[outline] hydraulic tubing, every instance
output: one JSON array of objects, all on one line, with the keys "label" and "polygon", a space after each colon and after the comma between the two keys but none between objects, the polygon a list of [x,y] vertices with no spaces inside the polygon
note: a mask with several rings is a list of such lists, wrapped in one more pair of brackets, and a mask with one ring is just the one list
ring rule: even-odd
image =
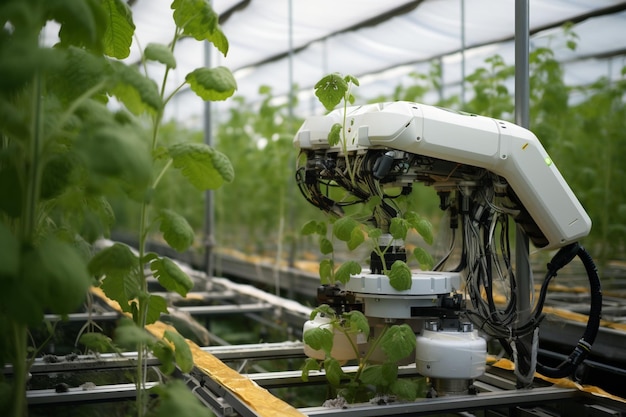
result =
[{"label": "hydraulic tubing", "polygon": [[568,358],[556,367],[550,367],[537,363],[537,371],[545,376],[553,378],[562,378],[572,375],[576,369],[585,359],[589,354],[598,332],[601,318],[602,298],[601,284],[596,266],[592,258],[582,246],[578,246],[576,254],[583,264],[585,268],[589,281],[591,301],[589,316],[585,331],[578,343]]}]

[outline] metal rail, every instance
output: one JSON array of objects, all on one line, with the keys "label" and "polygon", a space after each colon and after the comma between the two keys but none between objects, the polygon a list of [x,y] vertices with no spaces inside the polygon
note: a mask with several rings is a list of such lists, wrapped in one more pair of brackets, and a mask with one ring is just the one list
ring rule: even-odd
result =
[{"label": "metal rail", "polygon": [[[553,407],[573,403],[585,409],[587,414],[595,416],[626,415],[626,404],[591,396],[576,389],[535,385],[533,389],[515,390],[515,377],[510,372],[488,367],[488,372],[474,384],[480,392],[476,395],[470,395],[423,399],[413,402],[387,402],[383,405],[369,403],[349,405],[344,409],[321,407],[307,407],[298,409],[303,415],[348,417],[357,416],[432,415],[447,413],[466,415],[476,410],[499,410],[488,415],[532,416],[547,415],[528,411],[533,407],[550,407],[551,416],[573,415]],[[207,316],[231,314],[244,314],[252,320],[280,321],[296,334],[310,314],[311,309],[293,301],[270,294],[250,285],[238,284],[226,279],[213,277],[209,281],[202,272],[190,270],[189,274],[203,290],[192,293],[193,301],[204,305],[189,305],[185,299],[162,292],[158,293],[175,304],[175,310],[194,316]],[[33,375],[71,373],[96,370],[109,372],[120,371],[136,366],[136,351],[120,354],[49,356],[37,359],[30,370]],[[135,384],[122,384],[94,386],[88,384],[78,387],[61,387],[57,389],[31,390],[26,394],[29,405],[71,404],[87,402],[128,400],[135,396]],[[212,377],[195,368],[189,375],[179,375],[196,395],[220,417],[242,416],[257,417],[256,413],[246,400]],[[229,346],[209,346],[199,348],[224,362],[230,363],[278,359],[304,358],[302,342],[282,342]],[[310,372],[308,382],[302,381],[300,370],[239,374],[267,390],[283,387],[294,388],[327,384],[323,372]],[[607,356],[621,352],[624,338],[623,333],[610,329],[603,329],[598,337],[602,342],[598,351]],[[91,320],[115,320],[121,315],[114,311],[99,311],[92,314],[84,313],[72,314],[66,317],[46,316],[49,320],[76,322]],[[314,295],[318,281],[294,275],[287,281],[281,280],[281,285],[291,286]],[[578,336],[579,330],[576,324],[557,322],[551,329],[562,334],[564,326]],[[400,367],[399,378],[419,377],[414,365]],[[626,301],[614,305],[618,317],[621,309],[626,312]],[[147,358],[148,367],[159,366],[157,358]],[[356,366],[345,366],[344,373],[355,372]],[[623,376],[623,368],[615,368],[613,375]],[[576,297],[564,297],[569,305],[575,303]],[[4,374],[10,376],[12,367],[4,367]],[[246,267],[258,271],[258,264]],[[274,276],[268,273],[267,277],[273,284]]]}]

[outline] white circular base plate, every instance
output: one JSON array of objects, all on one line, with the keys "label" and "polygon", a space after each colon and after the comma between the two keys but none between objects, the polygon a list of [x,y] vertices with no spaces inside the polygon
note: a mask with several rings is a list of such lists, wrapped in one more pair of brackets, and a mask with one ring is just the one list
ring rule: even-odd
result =
[{"label": "white circular base plate", "polygon": [[411,318],[417,316],[410,310],[421,307],[437,307],[440,296],[452,293],[460,289],[461,283],[460,273],[429,271],[427,272],[413,272],[412,277],[412,285],[410,289],[402,291],[398,291],[391,286],[387,275],[366,273],[353,276],[345,286],[346,290],[356,293],[364,299],[365,310],[364,314],[369,317],[392,318]]}]

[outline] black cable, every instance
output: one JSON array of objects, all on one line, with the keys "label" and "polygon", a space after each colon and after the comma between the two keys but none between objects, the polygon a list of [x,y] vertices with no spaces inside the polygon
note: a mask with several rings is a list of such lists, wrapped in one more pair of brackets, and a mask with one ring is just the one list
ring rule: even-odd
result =
[{"label": "black cable", "polygon": [[[562,378],[573,374],[577,367],[583,362],[590,352],[598,332],[601,318],[602,296],[601,285],[596,265],[591,257],[583,247],[576,244],[577,248],[575,255],[581,260],[585,268],[589,281],[591,301],[590,306],[589,318],[583,335],[576,346],[567,359],[556,367],[550,367],[537,363],[537,371],[548,377],[555,378]],[[570,257],[566,253],[565,258]]]}]

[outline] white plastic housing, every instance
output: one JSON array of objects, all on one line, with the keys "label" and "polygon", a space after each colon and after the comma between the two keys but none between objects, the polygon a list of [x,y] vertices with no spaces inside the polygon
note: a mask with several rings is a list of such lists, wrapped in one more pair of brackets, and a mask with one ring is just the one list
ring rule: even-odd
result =
[{"label": "white plastic housing", "polygon": [[[333,330],[329,319],[318,314],[313,320],[309,320],[304,323],[303,330],[303,334],[309,330],[315,328],[325,328],[332,331],[334,335],[333,342],[333,346],[331,352],[331,357],[341,362],[357,358],[356,355],[346,334],[339,331]],[[315,350],[305,344],[304,347],[304,352],[308,357],[320,360],[325,359],[325,352],[322,350]],[[357,334],[350,334],[353,343],[357,343]]]},{"label": "white plastic housing", "polygon": [[[461,113],[427,105],[409,102],[388,102],[347,108],[348,151],[374,149],[393,149],[478,167],[486,169],[505,178],[547,240],[544,249],[557,248],[576,241],[588,234],[591,227],[591,220],[535,135],[528,130],[506,121],[475,115]],[[343,110],[336,110],[325,116],[310,117],[304,123],[294,139],[295,145],[303,149],[331,149],[328,144],[328,134],[333,123],[342,123]],[[335,145],[336,150],[340,152],[340,145]]]},{"label": "white plastic housing", "polygon": [[485,372],[487,351],[485,338],[479,337],[477,331],[466,332],[448,331],[438,331],[424,330],[422,335],[417,336],[416,355],[416,368],[421,375],[433,378],[460,379],[476,379]]},{"label": "white plastic housing", "polygon": [[409,290],[399,291],[393,288],[389,283],[389,279],[386,275],[366,273],[353,276],[345,286],[346,290],[356,293],[363,299],[364,307],[364,313],[367,317],[392,318],[396,319],[417,317],[416,309],[427,307],[437,307],[441,295],[453,293],[461,289],[461,277],[459,273],[451,272],[441,272],[430,271],[426,272],[413,272],[412,277],[412,285]]}]

